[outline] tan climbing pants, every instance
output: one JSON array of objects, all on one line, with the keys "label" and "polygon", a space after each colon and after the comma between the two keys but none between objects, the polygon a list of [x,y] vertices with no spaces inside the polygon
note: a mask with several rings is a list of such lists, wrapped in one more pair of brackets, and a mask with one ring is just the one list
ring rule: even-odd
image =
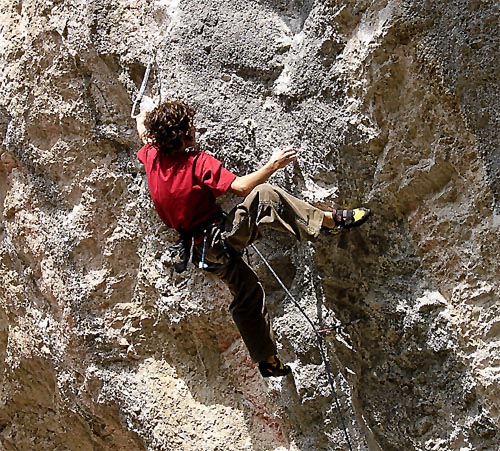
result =
[{"label": "tan climbing pants", "polygon": [[[241,256],[244,248],[254,242],[260,235],[264,227],[269,227],[279,231],[289,233],[299,240],[311,240],[318,236],[323,222],[324,213],[317,208],[289,194],[280,188],[267,184],[263,184],[258,186],[218,224],[207,231],[207,244],[205,250],[206,270],[218,276],[229,288],[234,298],[229,309],[253,361],[260,362],[277,353],[272,334],[269,317],[265,303],[264,290],[255,273],[244,261]],[[193,256],[194,263],[198,264],[202,258],[203,244],[195,245]]]}]

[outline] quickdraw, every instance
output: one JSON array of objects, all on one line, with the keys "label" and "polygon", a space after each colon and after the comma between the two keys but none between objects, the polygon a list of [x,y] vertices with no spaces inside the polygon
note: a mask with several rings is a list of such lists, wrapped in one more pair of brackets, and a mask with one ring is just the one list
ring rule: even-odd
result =
[{"label": "quickdraw", "polygon": [[136,119],[140,114],[140,107],[137,114],[135,111],[139,105],[139,108],[142,100],[146,89],[150,74],[151,68],[153,64],[155,59],[154,53],[149,63],[147,64],[146,69],[142,83],[134,102],[132,107],[131,114],[131,118]]}]

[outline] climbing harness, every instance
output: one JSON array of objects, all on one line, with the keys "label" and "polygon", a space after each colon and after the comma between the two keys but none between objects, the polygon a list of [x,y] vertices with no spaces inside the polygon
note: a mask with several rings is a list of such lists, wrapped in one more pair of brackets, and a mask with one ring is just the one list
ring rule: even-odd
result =
[{"label": "climbing harness", "polygon": [[324,338],[322,334],[323,330],[318,330],[314,323],[291,293],[267,260],[254,244],[250,245],[281,286],[287,295],[305,318],[312,328],[316,336],[318,342],[318,346],[322,359],[324,363],[327,376],[334,398],[336,407],[341,423],[345,438],[349,448],[349,451],[353,451],[345,420],[335,387],[335,385],[332,374],[331,368],[324,345]]},{"label": "climbing harness", "polygon": [[169,246],[168,250],[170,262],[173,264],[174,270],[178,273],[184,272],[187,268],[189,263],[193,263],[194,251],[195,244],[200,242],[201,237],[203,237],[203,242],[201,259],[197,266],[202,270],[206,270],[209,266],[206,262],[206,254],[210,232],[212,227],[221,219],[224,213],[219,206],[216,212],[207,219],[189,230],[176,230],[179,234],[179,238],[177,242]]}]

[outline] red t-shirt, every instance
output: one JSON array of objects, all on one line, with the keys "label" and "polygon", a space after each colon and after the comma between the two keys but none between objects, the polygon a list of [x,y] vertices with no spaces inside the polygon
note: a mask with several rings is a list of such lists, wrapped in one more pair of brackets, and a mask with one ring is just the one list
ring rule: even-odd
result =
[{"label": "red t-shirt", "polygon": [[137,157],[145,166],[150,194],[157,212],[164,224],[177,230],[188,230],[206,221],[217,213],[216,198],[228,190],[235,179],[236,175],[225,169],[220,161],[204,152],[190,151],[175,153],[165,156],[159,156],[157,147],[152,144],[146,144],[137,152]]}]

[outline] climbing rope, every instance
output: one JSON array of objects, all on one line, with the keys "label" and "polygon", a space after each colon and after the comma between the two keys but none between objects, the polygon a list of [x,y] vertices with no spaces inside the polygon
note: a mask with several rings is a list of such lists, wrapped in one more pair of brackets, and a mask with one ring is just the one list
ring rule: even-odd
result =
[{"label": "climbing rope", "polygon": [[309,323],[315,334],[318,342],[318,346],[322,359],[324,363],[327,376],[334,398],[337,411],[339,416],[346,441],[350,451],[353,451],[345,420],[335,386],[334,380],[332,374],[330,363],[325,349],[323,336],[324,330],[318,330],[314,323],[288,289],[267,260],[254,244],[251,244],[252,249],[254,250],[281,286],[285,292],[307,321]]}]

